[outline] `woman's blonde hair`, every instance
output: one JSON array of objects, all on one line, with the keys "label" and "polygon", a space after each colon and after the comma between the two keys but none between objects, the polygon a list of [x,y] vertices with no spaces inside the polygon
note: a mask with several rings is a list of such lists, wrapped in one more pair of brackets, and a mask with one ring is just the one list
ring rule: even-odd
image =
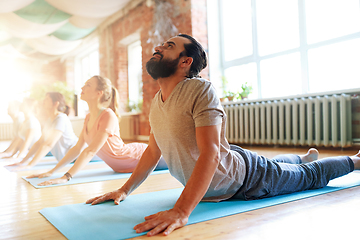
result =
[{"label": "woman's blonde hair", "polygon": [[97,90],[102,91],[103,91],[103,95],[101,99],[100,100],[101,103],[108,103],[108,107],[113,110],[117,117],[120,119],[119,108],[119,95],[117,89],[114,87],[109,79],[98,75],[92,76],[97,79]]}]

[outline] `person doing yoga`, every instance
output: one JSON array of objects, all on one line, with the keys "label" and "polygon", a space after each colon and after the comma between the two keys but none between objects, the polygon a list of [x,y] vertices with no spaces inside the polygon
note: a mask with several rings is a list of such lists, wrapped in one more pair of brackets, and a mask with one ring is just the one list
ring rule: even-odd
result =
[{"label": "person doing yoga", "polygon": [[126,183],[119,189],[88,200],[86,204],[97,204],[105,201],[112,200],[117,204],[126,199],[146,178],[155,166],[162,155],[167,163],[171,174],[182,183],[185,187],[173,208],[145,217],[145,222],[139,224],[134,227],[137,233],[148,231],[147,235],[151,236],[162,232],[166,236],[174,230],[183,226],[187,223],[189,215],[200,201],[212,201],[216,202],[231,199],[241,199],[246,200],[263,198],[310,189],[323,187],[332,179],[346,174],[360,167],[360,153],[350,157],[327,158],[315,161],[318,157],[317,149],[311,149],[305,154],[301,156],[291,154],[278,156],[273,159],[268,159],[255,153],[234,145],[229,145],[225,137],[225,127],[226,115],[221,105],[215,89],[210,81],[198,77],[199,72],[207,66],[206,54],[202,47],[192,36],[181,34],[170,39],[160,46],[156,47],[153,56],[146,64],[147,72],[158,82],[160,89],[154,98],[150,110],[150,122],[151,130],[149,144],[136,168]]},{"label": "person doing yoga", "polygon": [[[90,112],[85,119],[83,129],[75,146],[69,150],[54,168],[47,172],[42,174],[35,174],[28,177],[29,178],[40,177],[38,178],[48,177],[78,157],[74,164],[70,169],[63,177],[43,182],[38,185],[42,186],[67,182],[78,172],[96,155],[101,158],[104,162],[116,172],[133,172],[148,144],[140,143],[133,143],[125,144],[120,137],[119,128],[118,95],[116,88],[112,86],[109,79],[99,76],[94,76],[87,80],[82,88],[81,99],[87,102]],[[164,159],[158,163],[157,169],[168,169]]]},{"label": "person doing yoga", "polygon": [[14,170],[28,169],[34,166],[50,151],[57,161],[60,161],[65,155],[76,143],[78,139],[74,132],[69,117],[68,119],[69,107],[66,105],[64,96],[58,92],[48,92],[45,96],[42,107],[42,114],[46,120],[43,128],[41,137],[31,148],[23,160],[9,166],[20,166]]},{"label": "person doing yoga", "polygon": [[10,158],[15,161],[18,159],[24,158],[30,148],[38,141],[41,136],[41,126],[39,121],[34,115],[36,103],[34,99],[29,98],[25,98],[20,106],[20,110],[24,115],[24,120],[20,126],[19,125],[17,141],[14,143],[13,148],[10,155],[6,156],[6,158]]},{"label": "person doing yoga", "polygon": [[20,126],[24,121],[24,115],[20,110],[20,105],[21,103],[17,101],[13,101],[9,103],[7,111],[8,111],[8,115],[12,118],[13,122],[13,134],[14,138],[12,140],[8,148],[2,152],[0,154],[0,159],[3,158],[9,157],[13,155],[13,153],[18,151],[20,146],[19,142],[21,142],[22,141],[18,134]]}]

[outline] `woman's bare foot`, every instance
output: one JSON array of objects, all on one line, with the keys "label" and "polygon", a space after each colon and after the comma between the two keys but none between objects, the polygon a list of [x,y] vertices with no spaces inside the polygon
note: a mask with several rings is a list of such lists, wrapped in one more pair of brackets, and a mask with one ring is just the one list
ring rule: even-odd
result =
[{"label": "woman's bare foot", "polygon": [[357,171],[358,170],[360,169],[360,150],[356,155],[349,157],[352,159],[354,163],[354,167]]},{"label": "woman's bare foot", "polygon": [[310,162],[314,161],[318,159],[319,154],[318,150],[314,148],[310,148],[306,154],[304,155],[299,155],[303,163],[304,162]]}]

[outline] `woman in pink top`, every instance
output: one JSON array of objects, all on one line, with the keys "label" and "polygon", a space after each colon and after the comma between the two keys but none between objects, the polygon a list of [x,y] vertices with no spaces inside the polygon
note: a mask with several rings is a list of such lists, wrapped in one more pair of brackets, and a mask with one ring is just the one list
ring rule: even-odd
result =
[{"label": "woman in pink top", "polygon": [[[38,185],[47,185],[63,183],[68,181],[78,172],[96,155],[97,155],[116,172],[132,172],[135,168],[141,156],[147,148],[147,144],[141,143],[135,143],[125,144],[120,137],[119,130],[118,97],[118,92],[111,84],[109,79],[98,76],[94,76],[88,80],[82,88],[81,99],[87,102],[90,113],[86,116],[83,129],[79,137],[77,144],[72,148],[68,152],[58,164],[51,171],[41,174],[30,175],[28,178],[32,178],[37,177],[41,178],[50,176],[55,172],[78,157],[73,166],[63,177],[43,182]],[[166,162],[162,159],[156,169],[167,169]]]}]

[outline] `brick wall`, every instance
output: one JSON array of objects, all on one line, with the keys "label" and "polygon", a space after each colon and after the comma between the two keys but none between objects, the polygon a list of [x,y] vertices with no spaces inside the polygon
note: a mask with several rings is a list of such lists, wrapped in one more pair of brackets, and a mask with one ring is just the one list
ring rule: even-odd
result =
[{"label": "brick wall", "polygon": [[[147,0],[141,2],[136,6],[128,11],[128,13],[110,25],[103,29],[99,30],[99,43],[100,75],[110,78],[119,92],[121,110],[125,111],[128,98],[127,45],[121,44],[122,40],[138,31],[142,47],[143,87],[143,110],[140,116],[140,135],[149,135],[150,129],[148,118],[151,101],[154,96],[159,89],[157,82],[152,79],[147,73],[145,67],[146,63],[151,57],[154,51],[154,47],[178,33],[185,33],[194,36],[203,46],[207,52],[207,32],[206,9],[206,0],[175,0],[163,1],[172,4],[169,13],[167,21],[173,24],[178,31],[175,33],[162,33],[162,41],[157,41],[152,37],[158,16],[153,14],[159,9],[157,4],[161,3],[161,0]],[[46,79],[47,82],[60,81],[65,81],[72,87],[74,83],[74,59],[68,59],[63,62],[59,60],[43,65],[41,71],[41,79]],[[208,67],[202,71],[201,76],[208,79]]]},{"label": "brick wall", "polygon": [[41,81],[50,82],[62,81],[66,81],[66,69],[65,64],[60,61],[61,60],[57,60],[43,65],[41,69]]},{"label": "brick wall", "polygon": [[[140,37],[142,48],[142,59],[143,73],[142,77],[143,83],[143,110],[140,116],[140,135],[149,135],[150,129],[148,118],[151,101],[154,96],[159,89],[158,84],[147,74],[145,66],[147,61],[151,58],[155,46],[159,44],[152,36],[153,30],[158,16],[153,16],[157,9],[157,4],[162,1],[144,1],[140,3],[134,8],[128,11],[128,13],[119,19],[106,29],[100,33],[100,44],[99,48],[100,54],[100,70],[102,75],[109,76],[109,63],[113,65],[113,73],[114,77],[113,82],[119,91],[121,104],[124,109],[127,102],[128,96],[127,71],[127,47],[121,44],[121,40],[131,35],[136,31],[140,31]],[[207,51],[207,37],[206,14],[206,0],[171,0],[166,2],[173,4],[169,13],[170,17],[169,21],[175,26],[179,33],[186,33],[192,35],[199,40]],[[174,35],[165,33],[163,36],[163,42]],[[202,77],[208,78],[208,71],[206,68],[201,74]],[[113,60],[109,62],[109,54],[112,54]],[[109,41],[109,32],[112,37]]]},{"label": "brick wall", "polygon": [[[121,106],[124,112],[128,97],[127,66],[127,47],[120,41],[137,31],[139,31],[142,48],[143,84],[143,111],[140,117],[140,135],[148,135],[150,130],[148,119],[151,100],[159,89],[158,85],[147,73],[145,69],[146,62],[151,56],[157,43],[151,39],[151,31],[156,23],[154,15],[156,8],[155,3],[159,0],[147,0],[140,3],[129,11],[122,17],[106,28],[99,32],[99,46],[100,68],[100,74],[111,79],[119,91],[120,96]],[[168,2],[173,4],[170,20],[177,29],[179,33],[186,33],[192,35],[203,45],[204,49],[208,52],[206,7],[206,0],[169,0]],[[64,62],[56,61],[38,67],[42,73],[38,75],[38,81],[66,81],[71,86],[74,81],[74,63],[73,59],[68,59]],[[360,138],[360,99],[352,99],[352,119],[353,138]],[[209,79],[208,67],[199,74],[204,78]],[[169,35],[163,37],[165,40],[173,36]]]},{"label": "brick wall", "polygon": [[124,46],[119,46],[117,49],[115,58],[114,59],[115,68],[115,72],[117,72],[117,77],[114,82],[114,84],[118,90],[119,92],[120,106],[123,111],[126,111],[126,105],[128,98],[128,83],[127,78],[128,80],[127,59],[127,48]]},{"label": "brick wall", "polygon": [[[192,0],[191,16],[192,22],[192,36],[196,38],[202,45],[207,54],[208,54],[208,46],[207,15],[206,0]],[[200,73],[201,77],[211,80],[209,78],[209,66],[208,66]]]},{"label": "brick wall", "polygon": [[[38,73],[35,79],[33,84],[42,85],[50,85],[55,82],[59,81],[66,82],[70,89],[75,89],[74,62],[74,58],[69,58],[64,61],[57,60],[47,63],[40,64],[40,67],[38,67]],[[70,106],[70,111],[69,116],[75,116],[74,106]]]},{"label": "brick wall", "polygon": [[74,57],[69,57],[64,61],[65,75],[65,80],[67,84],[70,88],[75,89],[75,61]]},{"label": "brick wall", "polygon": [[[114,85],[119,90],[121,106],[124,111],[128,99],[127,64],[127,46],[120,44],[122,40],[138,31],[139,31],[142,50],[142,59],[143,73],[142,77],[143,83],[143,110],[140,116],[140,135],[149,135],[150,131],[149,121],[148,119],[151,100],[159,89],[158,84],[147,74],[145,66],[147,61],[152,56],[154,49],[161,42],[157,42],[152,37],[152,33],[158,16],[153,16],[157,9],[157,3],[161,1],[143,1],[133,8],[125,15],[116,21],[110,26],[100,32],[100,44],[99,48],[100,56],[100,70],[101,74],[108,77],[113,76],[112,80]],[[176,27],[179,33],[184,33],[191,34],[201,42],[207,50],[206,4],[206,0],[171,0],[166,2],[173,4],[170,13],[170,22]],[[164,33],[163,42],[174,35]],[[203,77],[208,77],[208,70],[202,72]],[[109,64],[114,66],[111,70]]]}]

